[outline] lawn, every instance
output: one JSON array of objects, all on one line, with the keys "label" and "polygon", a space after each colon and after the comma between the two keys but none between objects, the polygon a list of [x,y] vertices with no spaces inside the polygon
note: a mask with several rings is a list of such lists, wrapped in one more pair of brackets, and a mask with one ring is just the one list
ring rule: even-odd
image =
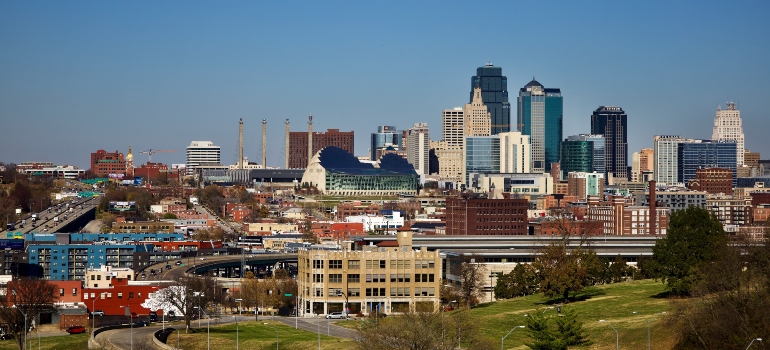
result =
[{"label": "lawn", "polygon": [[[89,334],[74,334],[72,335],[68,335],[48,337],[40,337],[40,349],[54,350],[77,349],[87,349]],[[0,350],[5,350],[18,349],[15,340],[4,340],[0,342]],[[29,340],[32,344],[27,346],[30,349],[38,349],[38,340],[32,332],[29,336]]]},{"label": "lawn", "polygon": [[[318,335],[314,332],[299,330],[279,322],[268,322],[266,326],[263,321],[239,322],[239,349],[261,349],[268,350],[276,348],[276,328],[278,335],[278,349],[318,349]],[[185,334],[183,329],[180,333],[174,332],[168,337],[167,344],[175,347],[177,342],[177,335],[179,335],[179,342],[182,349],[189,350],[202,350],[207,349],[207,335],[205,326],[200,332]],[[216,327],[211,327],[211,349],[236,349],[236,328],[235,324]],[[352,340],[321,335],[321,349],[354,349],[354,344]]]}]

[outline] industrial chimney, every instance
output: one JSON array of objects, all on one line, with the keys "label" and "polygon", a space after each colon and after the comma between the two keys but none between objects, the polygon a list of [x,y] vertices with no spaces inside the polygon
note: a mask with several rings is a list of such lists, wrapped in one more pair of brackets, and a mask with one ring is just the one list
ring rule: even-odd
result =
[{"label": "industrial chimney", "polygon": [[310,165],[311,160],[313,156],[313,144],[312,123],[312,114],[310,114],[308,118],[308,159],[306,167]]},{"label": "industrial chimney", "polygon": [[289,159],[290,155],[289,144],[290,124],[289,119],[286,119],[285,122],[285,168],[288,169],[289,167]]},{"label": "industrial chimney", "polygon": [[239,170],[244,168],[243,159],[244,159],[243,154],[243,122],[242,118],[240,118],[239,123],[239,153],[238,166]]},{"label": "industrial chimney", "polygon": [[267,125],[266,119],[263,119],[262,124],[262,162],[263,168],[266,168],[266,123]]}]

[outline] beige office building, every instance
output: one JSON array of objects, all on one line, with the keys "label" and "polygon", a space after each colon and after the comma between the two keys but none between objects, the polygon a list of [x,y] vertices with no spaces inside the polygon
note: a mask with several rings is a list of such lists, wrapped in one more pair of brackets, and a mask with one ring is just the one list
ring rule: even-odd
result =
[{"label": "beige office building", "polygon": [[354,315],[360,312],[366,315],[378,311],[385,314],[402,313],[418,310],[438,310],[440,302],[441,258],[439,251],[415,250],[411,247],[412,233],[407,231],[397,233],[397,244],[387,247],[364,246],[362,250],[346,250],[336,251],[307,249],[298,251],[298,298],[300,316],[321,315],[330,313],[347,311]]}]

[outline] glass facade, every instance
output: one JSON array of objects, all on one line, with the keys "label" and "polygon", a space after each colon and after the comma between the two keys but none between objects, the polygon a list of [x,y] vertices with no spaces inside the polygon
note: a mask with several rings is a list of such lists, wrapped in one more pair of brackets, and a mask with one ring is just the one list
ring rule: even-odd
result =
[{"label": "glass facade", "polygon": [[569,172],[577,172],[590,173],[593,169],[593,142],[589,141],[571,140],[567,139],[561,143],[561,179],[566,179]]},{"label": "glass facade", "polygon": [[370,156],[370,160],[376,161],[378,159],[376,151],[385,149],[389,146],[393,146],[396,150],[402,150],[402,134],[398,132],[395,126],[379,126],[377,133],[371,133]]},{"label": "glass facade", "polygon": [[466,183],[470,184],[469,174],[474,173],[500,173],[500,141],[498,136],[480,136],[478,137],[465,137],[465,173]]},{"label": "glass facade", "polygon": [[520,90],[518,101],[517,118],[519,131],[529,136],[532,147],[532,167],[535,172],[550,171],[552,163],[559,162],[560,158],[561,144],[563,132],[563,101],[560,89],[556,88],[545,88],[537,80],[533,80]]},{"label": "glass facade", "polygon": [[481,89],[483,102],[488,108],[491,118],[491,134],[494,135],[503,132],[511,131],[510,118],[510,105],[508,97],[507,82],[507,77],[502,75],[502,68],[488,64],[483,67],[477,68],[477,75],[472,77],[472,82],[469,103],[473,102],[473,88],[478,87]]},{"label": "glass facade", "polygon": [[[613,173],[613,177],[624,178],[628,178],[627,123],[627,116],[621,107],[610,107],[602,106],[593,112],[591,119],[591,134],[595,135],[599,134],[603,135],[605,142],[605,167],[606,173]],[[608,175],[605,179],[609,180]]]},{"label": "glass facade", "polygon": [[678,182],[686,184],[691,180],[696,179],[696,170],[700,168],[710,168],[714,167],[731,169],[733,176],[733,186],[737,185],[737,175],[736,142],[721,142],[709,140],[697,140],[694,142],[682,143],[678,144]]}]

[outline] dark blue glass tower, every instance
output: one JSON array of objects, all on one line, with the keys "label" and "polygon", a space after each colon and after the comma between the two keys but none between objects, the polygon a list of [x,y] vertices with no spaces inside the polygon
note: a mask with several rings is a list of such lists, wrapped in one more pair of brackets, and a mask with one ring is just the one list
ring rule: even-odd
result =
[{"label": "dark blue glass tower", "polygon": [[553,163],[559,162],[563,130],[563,102],[560,88],[546,88],[534,79],[519,91],[517,114],[518,129],[522,134],[529,135],[532,152],[532,167],[534,172],[550,171]]},{"label": "dark blue glass tower", "polygon": [[507,77],[502,75],[502,68],[491,65],[491,63],[487,63],[484,67],[477,68],[477,75],[472,77],[472,82],[469,103],[473,102],[473,89],[479,86],[481,90],[483,103],[487,106],[491,116],[491,134],[494,135],[504,132],[511,131],[510,118],[510,106],[508,97],[507,82]]},{"label": "dark blue glass tower", "polygon": [[[621,107],[614,107],[602,106],[593,112],[591,119],[591,134],[600,134],[604,135],[605,143],[605,167],[607,173],[613,173],[612,177],[623,178],[628,178],[627,147],[627,116]],[[605,177],[609,180],[609,176]]]},{"label": "dark blue glass tower", "polygon": [[694,142],[680,143],[677,147],[678,160],[677,164],[678,172],[678,182],[685,184],[696,178],[696,170],[700,168],[711,168],[716,167],[730,169],[733,175],[733,186],[737,185],[737,170],[736,143],[732,141],[698,140]]}]

